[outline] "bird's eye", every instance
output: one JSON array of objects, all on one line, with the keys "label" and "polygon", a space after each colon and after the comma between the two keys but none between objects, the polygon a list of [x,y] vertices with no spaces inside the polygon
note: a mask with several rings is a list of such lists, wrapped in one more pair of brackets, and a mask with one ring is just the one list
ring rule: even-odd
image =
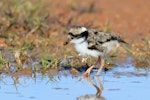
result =
[{"label": "bird's eye", "polygon": [[73,37],[70,38],[73,39]]}]

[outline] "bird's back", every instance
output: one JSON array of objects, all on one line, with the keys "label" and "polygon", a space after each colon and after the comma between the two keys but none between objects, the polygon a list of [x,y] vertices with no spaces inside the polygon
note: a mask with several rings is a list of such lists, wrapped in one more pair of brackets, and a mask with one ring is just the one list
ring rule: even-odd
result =
[{"label": "bird's back", "polygon": [[111,50],[112,49],[116,46],[116,48],[119,44],[119,42],[126,43],[120,36],[112,33],[108,33],[101,31],[97,31],[93,29],[90,30],[88,30],[89,34],[89,35],[87,39],[89,46],[88,44],[88,49],[98,50],[99,51],[105,53],[109,53]]}]

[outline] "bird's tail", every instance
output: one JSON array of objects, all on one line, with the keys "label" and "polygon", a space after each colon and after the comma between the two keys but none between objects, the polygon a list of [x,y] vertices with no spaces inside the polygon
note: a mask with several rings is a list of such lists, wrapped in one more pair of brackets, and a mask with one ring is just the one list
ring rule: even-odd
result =
[{"label": "bird's tail", "polygon": [[120,38],[120,39],[117,40],[122,43],[129,44],[127,42]]}]

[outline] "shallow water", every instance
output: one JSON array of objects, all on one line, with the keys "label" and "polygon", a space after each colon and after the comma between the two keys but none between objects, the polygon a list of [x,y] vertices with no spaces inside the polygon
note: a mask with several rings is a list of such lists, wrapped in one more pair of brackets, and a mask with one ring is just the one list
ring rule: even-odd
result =
[{"label": "shallow water", "polygon": [[[150,71],[141,69],[137,69],[132,66],[132,64],[128,64],[125,62],[120,64],[118,63],[116,67],[109,71],[101,73],[100,77],[93,76],[96,72],[96,70],[93,70],[92,74],[90,78],[91,79],[85,79],[82,74],[75,76],[70,75],[72,74],[68,74],[69,70],[60,71],[58,75],[56,76],[50,76],[49,74],[45,75],[44,76],[39,73],[36,73],[36,79],[35,77],[25,76],[14,77],[1,74],[0,77],[0,94],[1,100],[9,100],[13,99],[18,100],[67,100],[149,100],[150,98],[150,80],[149,75],[150,77]],[[96,96],[97,91],[95,87],[99,87],[101,89],[103,83],[103,90],[101,96]]]}]

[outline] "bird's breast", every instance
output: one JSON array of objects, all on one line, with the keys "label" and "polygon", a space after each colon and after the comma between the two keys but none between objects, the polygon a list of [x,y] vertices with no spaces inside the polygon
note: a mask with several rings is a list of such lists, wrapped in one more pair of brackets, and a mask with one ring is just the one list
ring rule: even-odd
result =
[{"label": "bird's breast", "polygon": [[88,47],[88,43],[85,41],[79,44],[75,44],[75,48],[78,53],[83,56],[89,56],[96,57],[96,58],[102,55],[102,53],[96,50],[91,50],[86,47]]}]

